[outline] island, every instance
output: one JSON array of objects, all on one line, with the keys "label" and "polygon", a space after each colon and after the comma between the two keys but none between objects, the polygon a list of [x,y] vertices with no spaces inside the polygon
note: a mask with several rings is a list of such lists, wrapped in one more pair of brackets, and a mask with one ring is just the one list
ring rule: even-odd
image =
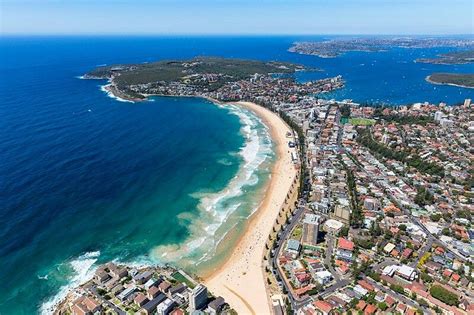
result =
[{"label": "island", "polygon": [[451,73],[433,73],[426,78],[426,81],[435,84],[450,85],[459,87],[470,88],[474,88],[474,74]]},{"label": "island", "polygon": [[348,52],[358,51],[367,52],[376,52],[385,51],[391,48],[399,47],[400,48],[424,48],[443,47],[470,48],[474,47],[474,40],[470,39],[454,38],[443,38],[435,37],[431,38],[409,37],[362,37],[346,38],[339,38],[323,41],[313,41],[295,42],[288,50],[288,51],[305,55],[314,55],[323,58],[334,58],[342,55]]},{"label": "island", "polygon": [[118,98],[132,101],[140,101],[145,100],[151,95],[174,96],[197,96],[210,98],[221,101],[253,101],[257,98],[265,98],[272,101],[283,101],[290,102],[296,100],[296,97],[330,91],[343,86],[342,77],[338,77],[304,83],[300,83],[295,80],[293,74],[298,71],[307,70],[303,66],[281,62],[271,62],[213,57],[197,57],[189,60],[171,60],[149,63],[107,66],[100,67],[84,75],[84,79],[107,79],[110,83],[104,88]]},{"label": "island", "polygon": [[468,50],[466,51],[459,51],[451,52],[439,55],[437,58],[420,58],[415,60],[415,62],[423,63],[438,64],[449,65],[474,63],[474,50]]}]

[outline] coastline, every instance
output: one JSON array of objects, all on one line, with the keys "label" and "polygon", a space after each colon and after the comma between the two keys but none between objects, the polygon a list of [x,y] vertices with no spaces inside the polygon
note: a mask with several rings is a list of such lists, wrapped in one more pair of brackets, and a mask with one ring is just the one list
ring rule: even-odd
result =
[{"label": "coastline", "polygon": [[[193,95],[185,95],[181,96],[171,95],[148,94],[138,101],[147,101],[150,96],[169,97],[194,97],[203,98],[217,105],[224,106],[230,104],[245,108],[258,116],[269,129],[271,137],[276,145],[276,154],[277,158],[271,172],[271,177],[265,189],[264,196],[259,206],[247,220],[244,231],[239,235],[233,252],[212,269],[203,271],[199,276],[213,294],[223,296],[230,306],[240,314],[271,314],[270,299],[268,294],[263,265],[263,258],[267,241],[280,211],[284,205],[287,194],[296,182],[297,171],[289,153],[286,134],[291,131],[288,125],[275,113],[255,103],[241,101],[237,102],[222,102],[207,96]],[[115,97],[122,98],[127,95],[116,95],[116,89],[107,89]],[[126,101],[133,102],[138,100],[125,98]]]},{"label": "coastline", "polygon": [[474,89],[474,87],[470,86],[461,85],[452,83],[446,83],[436,82],[431,80],[431,75],[429,75],[425,77],[425,81],[432,84],[437,85],[445,85],[457,87],[472,89]]},{"label": "coastline", "polygon": [[277,159],[273,167],[270,180],[267,187],[264,198],[259,207],[249,219],[245,230],[242,234],[233,253],[227,257],[226,261],[209,275],[203,275],[205,285],[215,294],[224,296],[227,302],[240,314],[271,314],[266,287],[263,266],[263,257],[266,243],[279,212],[284,203],[287,194],[292,186],[297,175],[297,171],[288,152],[286,133],[291,130],[276,114],[265,108],[250,102],[233,102],[232,104],[246,108],[261,118],[264,123],[269,127],[272,138],[276,144],[277,152]]}]

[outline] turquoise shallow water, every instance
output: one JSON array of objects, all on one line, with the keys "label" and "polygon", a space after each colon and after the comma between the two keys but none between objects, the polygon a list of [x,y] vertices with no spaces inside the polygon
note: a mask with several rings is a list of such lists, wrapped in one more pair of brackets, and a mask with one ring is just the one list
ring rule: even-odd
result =
[{"label": "turquoise shallow water", "polygon": [[[322,68],[323,72],[298,73],[299,79],[307,80],[341,73],[347,81],[347,86],[329,97],[354,99],[358,101],[381,101],[393,104],[422,101],[446,101],[451,104],[472,96],[472,90],[427,84],[423,78],[433,71],[473,72],[473,65],[449,66],[414,64],[412,60],[418,57],[430,57],[446,50],[396,50],[375,54],[351,53],[335,60],[292,54],[285,51],[293,41],[309,39],[297,37],[51,37],[5,37],[0,40],[0,218],[0,314],[31,314],[43,310],[69,286],[79,283],[99,263],[111,260],[139,263],[176,262],[193,271],[223,259],[227,250],[213,252],[215,245],[229,229],[241,231],[246,218],[257,206],[274,159],[268,134],[256,117],[235,108],[221,108],[204,100],[195,98],[156,98],[151,102],[135,104],[117,102],[99,89],[105,82],[76,79],[96,65],[131,62],[145,62],[168,58],[187,58],[200,55],[291,61]],[[235,241],[235,235],[228,242]]]}]

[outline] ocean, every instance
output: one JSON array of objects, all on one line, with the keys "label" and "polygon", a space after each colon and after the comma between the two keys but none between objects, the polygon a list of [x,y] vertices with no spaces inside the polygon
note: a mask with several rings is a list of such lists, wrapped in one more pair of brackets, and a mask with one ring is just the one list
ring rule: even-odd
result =
[{"label": "ocean", "polygon": [[136,264],[172,263],[196,273],[211,269],[225,258],[245,226],[246,218],[256,209],[265,189],[275,157],[268,130],[256,116],[246,110],[232,106],[218,106],[200,98],[154,97],[150,102],[136,103],[122,102],[108,96],[101,88],[106,81],[81,80],[80,76],[97,66],[106,64],[148,62],[163,59],[183,59],[201,55],[297,62],[323,71],[297,73],[297,79],[304,81],[342,74],[347,83],[345,88],[324,97],[340,99],[348,98],[361,102],[381,102],[392,105],[429,101],[454,104],[474,96],[473,90],[449,86],[431,85],[423,80],[431,72],[474,72],[473,65],[451,66],[412,63],[415,58],[434,56],[448,49],[396,49],[379,53],[353,52],[335,59],[325,59],[288,53],[287,49],[294,41],[312,39],[306,37],[24,37],[0,38],[0,225],[0,314],[19,314],[46,313],[68,288],[78,284],[91,274],[97,264],[111,260]]}]

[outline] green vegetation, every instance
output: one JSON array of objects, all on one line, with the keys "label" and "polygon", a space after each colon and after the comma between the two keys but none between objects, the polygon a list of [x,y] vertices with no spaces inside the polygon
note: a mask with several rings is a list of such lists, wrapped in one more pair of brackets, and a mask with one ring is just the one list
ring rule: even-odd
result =
[{"label": "green vegetation", "polygon": [[430,294],[435,298],[449,305],[457,305],[459,304],[459,300],[457,295],[447,290],[441,286],[439,285],[432,285],[430,289]]},{"label": "green vegetation", "polygon": [[357,245],[365,249],[370,249],[375,245],[372,239],[356,239],[355,242]]},{"label": "green vegetation", "polygon": [[[430,215],[430,219],[435,222],[438,222],[442,217],[442,215],[438,213],[437,213]],[[418,197],[418,194],[417,195]]]},{"label": "green vegetation", "polygon": [[450,65],[459,64],[465,64],[474,62],[474,50],[469,50],[465,51],[456,51],[443,54],[439,55],[438,58],[421,58],[416,60],[416,62],[426,63],[439,64],[446,64]]},{"label": "green vegetation", "polygon": [[383,112],[386,108],[391,109],[391,108],[383,106],[377,106],[374,111],[374,117],[381,119],[387,122],[392,122],[404,125],[406,124],[410,125],[412,124],[425,125],[429,123],[434,123],[434,118],[430,116],[422,116],[402,115],[396,114],[384,115]]},{"label": "green vegetation", "polygon": [[428,283],[429,283],[433,282],[433,278],[427,273],[426,272],[422,272],[420,275],[420,276],[423,281],[423,282]]},{"label": "green vegetation", "polygon": [[385,302],[382,302],[378,303],[378,308],[383,311],[385,311],[388,307],[388,306]]},{"label": "green vegetation", "polygon": [[350,118],[349,121],[349,123],[355,126],[369,126],[374,125],[376,121],[374,119],[360,118]]},{"label": "green vegetation", "polygon": [[[302,128],[292,119],[283,111],[279,111],[278,113],[281,118],[289,125],[292,130],[296,131],[298,138],[298,145],[300,157],[306,157],[305,148],[305,136]],[[302,158],[301,160],[300,175],[299,179],[300,181],[298,196],[300,198],[305,190],[310,190],[310,184],[305,182],[309,175],[308,170],[306,166],[306,159]],[[262,106],[274,111],[271,105],[259,103]]]},{"label": "green vegetation", "polygon": [[347,237],[349,232],[349,227],[345,226],[343,226],[339,232],[338,235],[340,237]]},{"label": "green vegetation", "polygon": [[416,194],[414,202],[420,206],[430,205],[434,203],[434,197],[432,193],[430,191],[423,187],[418,187],[417,192],[417,196]]},{"label": "green vegetation", "polygon": [[405,294],[403,287],[399,285],[393,284],[391,286],[390,284],[390,289],[400,294]]},{"label": "green vegetation", "polygon": [[346,105],[341,106],[340,110],[341,114],[341,118],[349,118],[351,114],[351,110],[350,105],[344,104]]},{"label": "green vegetation", "polygon": [[368,276],[374,280],[378,282],[380,282],[381,277],[380,274],[377,273],[377,272],[371,271],[373,272],[370,272]]},{"label": "green vegetation", "polygon": [[188,279],[182,274],[178,271],[176,271],[170,276],[173,278],[177,281],[181,283],[185,283],[186,285],[192,289],[195,287],[195,284]]},{"label": "green vegetation", "polygon": [[262,74],[281,73],[286,74],[293,73],[302,67],[288,63],[266,62],[251,60],[234,59],[214,57],[198,57],[188,60],[168,60],[149,63],[126,65],[117,65],[100,67],[88,73],[86,76],[108,78],[114,77],[114,81],[118,86],[122,88],[130,85],[143,84],[154,82],[167,82],[184,81],[191,76],[197,74],[221,74],[223,75],[210,85],[210,89],[217,88],[230,81],[236,81],[248,78],[256,73]]},{"label": "green vegetation", "polygon": [[409,166],[414,168],[421,172],[434,176],[444,177],[444,168],[441,166],[434,163],[423,161],[419,155],[415,154],[411,154],[407,152],[403,151],[396,151],[374,140],[371,133],[369,129],[360,129],[359,127],[358,131],[359,135],[357,139],[358,142],[369,149],[375,155],[379,157],[383,157],[387,159],[393,159],[405,163]]},{"label": "green vegetation", "polygon": [[293,230],[291,238],[296,239],[300,239],[302,235],[302,227],[297,227]]},{"label": "green vegetation", "polygon": [[356,187],[355,178],[353,174],[352,170],[348,169],[346,165],[343,164],[346,170],[347,174],[347,183],[349,190],[351,201],[352,211],[350,215],[350,226],[355,228],[359,228],[363,225],[364,217],[362,210],[359,204],[358,204]]},{"label": "green vegetation", "polygon": [[466,87],[474,87],[474,74],[449,73],[433,73],[426,79],[430,82],[438,84],[449,84]]}]

